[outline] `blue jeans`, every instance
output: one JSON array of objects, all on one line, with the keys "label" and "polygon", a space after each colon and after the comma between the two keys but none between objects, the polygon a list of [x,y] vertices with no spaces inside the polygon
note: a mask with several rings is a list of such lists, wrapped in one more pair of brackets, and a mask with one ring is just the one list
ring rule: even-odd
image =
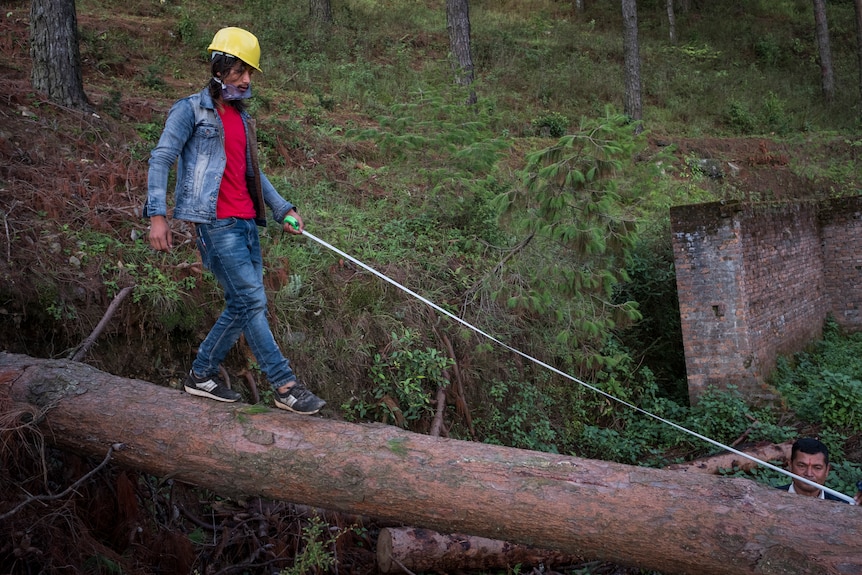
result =
[{"label": "blue jeans", "polygon": [[197,375],[204,377],[217,374],[220,365],[242,333],[245,337],[261,369],[275,389],[297,378],[289,365],[289,360],[283,356],[272,334],[267,317],[267,300],[263,283],[263,266],[257,226],[254,221],[235,218],[219,219],[214,224],[196,224],[197,244],[204,265],[213,272],[224,292],[226,307],[200,346],[192,368]]}]

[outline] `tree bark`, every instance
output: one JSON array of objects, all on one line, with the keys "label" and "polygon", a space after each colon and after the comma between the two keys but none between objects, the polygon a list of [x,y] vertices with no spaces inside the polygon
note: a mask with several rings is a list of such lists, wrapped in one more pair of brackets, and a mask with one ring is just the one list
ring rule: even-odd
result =
[{"label": "tree bark", "polygon": [[[382,573],[402,573],[404,568],[414,571],[446,571],[469,569],[499,570],[519,565],[523,568],[543,564],[546,568],[558,565],[570,565],[583,562],[585,558],[540,548],[462,534],[442,534],[423,528],[382,528],[377,544],[377,564]],[[677,471],[718,475],[723,470],[750,470],[757,466],[756,462],[732,453],[724,453],[708,457],[665,467]],[[759,445],[744,452],[763,461],[789,462],[793,441],[783,443]]]},{"label": "tree bark", "polygon": [[333,24],[333,15],[330,0],[309,0],[309,4],[310,16],[316,21],[323,24]]},{"label": "tree bark", "polygon": [[542,564],[548,567],[552,565],[570,565],[584,562],[582,557],[530,546],[461,534],[442,534],[427,529],[409,528],[385,528],[380,531],[377,543],[377,564],[381,573],[403,573],[404,567],[414,572],[452,572],[458,570],[488,570],[505,569],[519,565],[523,568]]},{"label": "tree bark", "polygon": [[819,61],[821,73],[821,85],[824,98],[827,102],[833,102],[835,94],[834,77],[829,35],[828,22],[826,13],[825,0],[813,0],[816,33],[819,55]]},{"label": "tree bark", "polygon": [[[680,471],[688,471],[709,474],[718,474],[723,470],[737,470],[749,471],[758,465],[750,459],[743,458],[733,453],[724,453],[707,458],[694,460],[684,463],[669,465],[665,469]],[[753,457],[765,462],[780,461],[785,463],[789,461],[793,442],[789,441],[781,444],[769,444],[744,451]]]},{"label": "tree bark", "polygon": [[110,375],[83,364],[0,353],[0,397],[9,395],[12,410],[35,406],[45,412],[39,425],[47,441],[82,454],[103,457],[109,445],[122,443],[114,462],[152,474],[202,486],[226,496],[253,495],[390,520],[447,533],[461,533],[541,547],[668,574],[862,574],[862,548],[859,544],[860,507],[793,495],[744,479],[675,472],[414,434],[391,426],[361,425],[194,398],[170,388]]},{"label": "tree bark", "polygon": [[634,120],[642,120],[642,104],[639,50],[637,12],[636,0],[621,0],[623,20],[624,66],[625,83],[624,106],[624,113]]},{"label": "tree bark", "polygon": [[862,116],[862,0],[854,0],[855,15],[856,23],[857,51],[857,56],[859,71],[859,87],[860,105],[859,103],[860,116]]},{"label": "tree bark", "polygon": [[[449,34],[450,48],[452,55],[452,63],[456,84],[463,87],[471,87],[474,80],[474,66],[471,54],[471,31],[469,15],[469,0],[446,0],[447,29]],[[475,104],[477,100],[475,92],[471,89],[467,104]]]},{"label": "tree bark", "polygon": [[666,10],[668,18],[669,30],[669,40],[672,45],[676,45],[677,41],[676,27],[674,7],[674,0],[666,0]]},{"label": "tree bark", "polygon": [[76,110],[88,111],[92,110],[92,106],[84,93],[79,45],[77,22],[74,0],[32,0],[30,8],[30,53],[32,61],[31,80],[34,89],[45,94],[51,101]]}]

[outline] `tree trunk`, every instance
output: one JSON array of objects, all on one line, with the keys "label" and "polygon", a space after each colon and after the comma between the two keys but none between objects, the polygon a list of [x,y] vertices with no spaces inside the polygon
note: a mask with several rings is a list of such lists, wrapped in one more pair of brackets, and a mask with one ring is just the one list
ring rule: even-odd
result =
[{"label": "tree trunk", "polygon": [[115,455],[115,464],[201,486],[227,496],[254,495],[383,519],[447,533],[460,533],[530,545],[670,574],[862,574],[862,547],[859,543],[859,507],[793,495],[744,479],[675,472],[414,434],[391,426],[355,424],[198,399],[169,388],[106,374],[84,364],[0,353],[0,397],[10,396],[10,410],[37,407],[45,412],[39,424],[47,441],[85,455],[104,456],[109,444],[125,444]]},{"label": "tree trunk", "polygon": [[824,97],[827,102],[833,102],[835,93],[833,67],[831,53],[828,24],[826,13],[825,0],[813,0],[816,34],[819,53],[819,59],[821,74],[821,84]]},{"label": "tree trunk", "polygon": [[77,21],[74,0],[32,0],[30,8],[30,53],[32,61],[31,82],[35,90],[46,94],[51,101],[76,110],[89,111],[93,109],[84,92],[78,38]]},{"label": "tree trunk", "polygon": [[[522,568],[535,566],[541,564],[547,567],[558,565],[570,565],[583,562],[585,558],[530,546],[519,545],[508,542],[460,534],[442,534],[425,529],[409,528],[386,528],[381,530],[377,545],[377,564],[382,573],[401,573],[405,567],[411,571],[447,571],[468,569],[501,570],[520,564]],[[678,471],[718,475],[724,470],[750,470],[757,466],[756,462],[733,453],[724,453],[684,463],[670,465],[664,468]],[[780,461],[786,464],[790,459],[792,440],[784,443],[759,445],[744,452],[763,461]]]},{"label": "tree trunk", "polygon": [[319,23],[324,24],[332,24],[333,18],[331,4],[330,0],[309,0],[310,16]]},{"label": "tree trunk", "polygon": [[[710,474],[718,474],[723,470],[738,470],[749,471],[758,465],[750,459],[743,458],[733,453],[724,453],[715,456],[667,466],[668,470],[687,471]],[[789,441],[781,444],[769,444],[744,451],[748,454],[762,461],[770,462],[775,461],[789,462],[793,442]]]},{"label": "tree trunk", "polygon": [[[452,63],[456,84],[463,87],[471,87],[474,79],[474,67],[471,54],[471,31],[469,15],[469,0],[446,0],[447,29],[449,34],[450,48],[452,55]],[[475,92],[471,89],[467,104],[473,104],[477,101]]]},{"label": "tree trunk", "polygon": [[862,116],[862,0],[854,0],[856,23],[857,51],[857,56],[859,71],[859,88],[860,102],[859,106],[860,112],[860,116]]},{"label": "tree trunk", "polygon": [[624,113],[634,120],[642,120],[642,103],[640,69],[637,12],[636,0],[621,0],[624,29],[623,33],[624,49],[625,91],[624,98]]},{"label": "tree trunk", "polygon": [[674,4],[674,0],[666,0],[666,9],[668,18],[669,28],[669,40],[672,45],[676,45],[677,39],[675,19]]},{"label": "tree trunk", "polygon": [[535,547],[461,534],[442,534],[427,529],[407,528],[385,528],[380,531],[377,543],[377,565],[381,573],[404,573],[404,568],[414,572],[452,572],[458,570],[505,570],[519,564],[523,568],[543,564],[547,567],[551,565],[570,565],[584,562],[581,557]]}]

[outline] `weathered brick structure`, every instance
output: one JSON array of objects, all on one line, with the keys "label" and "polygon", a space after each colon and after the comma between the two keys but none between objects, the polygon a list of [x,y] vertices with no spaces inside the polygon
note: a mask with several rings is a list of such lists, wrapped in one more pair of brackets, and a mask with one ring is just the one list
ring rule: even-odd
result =
[{"label": "weathered brick structure", "polygon": [[796,352],[821,335],[823,321],[831,313],[842,326],[855,331],[862,327],[862,196],[817,202],[753,204],[721,202],[674,207],[670,212],[679,301],[690,399],[694,403],[709,385],[724,388],[732,384],[753,401],[769,401],[773,394],[765,382],[779,355]]}]

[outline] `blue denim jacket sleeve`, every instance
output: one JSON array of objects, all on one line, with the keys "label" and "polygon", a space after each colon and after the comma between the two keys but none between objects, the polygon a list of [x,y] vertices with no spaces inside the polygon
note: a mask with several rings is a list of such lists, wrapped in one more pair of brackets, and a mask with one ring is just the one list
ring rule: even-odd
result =
[{"label": "blue denim jacket sleeve", "polygon": [[270,208],[272,212],[274,220],[280,224],[282,224],[285,216],[290,210],[295,208],[294,204],[284,199],[261,170],[261,184],[263,189],[264,201]]},{"label": "blue denim jacket sleeve", "polygon": [[148,196],[144,211],[144,216],[167,215],[167,189],[169,173],[176,161],[177,171],[173,214],[174,218],[197,223],[207,223],[216,221],[216,203],[226,163],[221,122],[207,91],[203,90],[177,102],[171,107],[158,143],[150,154],[148,180]]},{"label": "blue denim jacket sleeve", "polygon": [[184,99],[175,103],[170,110],[163,130],[157,145],[152,151],[149,162],[147,200],[144,209],[144,217],[150,217],[156,215],[167,215],[167,188],[170,171],[194,133],[195,123],[195,114],[189,99]]},{"label": "blue denim jacket sleeve", "polygon": [[[252,178],[251,186],[255,184],[255,180],[259,181],[261,189],[260,191],[264,204],[270,208],[274,220],[281,224],[286,214],[296,206],[283,198],[263,172],[259,165],[259,161],[257,153],[257,132],[256,123],[246,111],[242,116],[245,123],[249,144],[247,152],[247,158],[249,170],[258,169],[259,178]],[[266,226],[265,214],[261,214],[262,219],[257,221],[258,225]],[[256,191],[250,191],[254,198]]]}]

